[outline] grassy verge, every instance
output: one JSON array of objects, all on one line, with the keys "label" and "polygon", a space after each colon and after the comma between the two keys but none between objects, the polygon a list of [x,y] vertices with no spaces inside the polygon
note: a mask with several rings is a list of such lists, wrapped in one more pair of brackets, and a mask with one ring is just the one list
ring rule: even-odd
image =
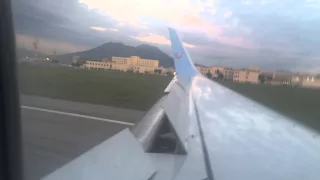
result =
[{"label": "grassy verge", "polygon": [[[142,110],[147,110],[163,95],[163,91],[172,78],[167,77],[110,71],[94,70],[78,69],[63,67],[40,66],[34,65],[24,64],[19,66],[19,75],[20,91],[24,94],[35,95],[68,100],[80,102],[84,102],[96,104]],[[229,82],[218,82],[225,86],[289,117],[293,118],[320,131],[320,89],[315,89],[296,88],[290,87],[262,85],[241,84]]]},{"label": "grassy verge", "polygon": [[43,66],[27,64],[21,64],[19,67],[19,81],[21,93],[62,99],[80,102],[84,102],[119,107],[134,109],[145,110],[152,106],[163,93],[163,91],[171,79],[169,77],[119,72],[113,71],[94,70],[78,69],[65,67]]},{"label": "grassy verge", "polygon": [[261,85],[242,84],[230,82],[218,82],[225,86],[256,101],[287,116],[295,119],[303,123],[308,126],[320,131],[320,89],[315,89],[301,88],[281,86]]}]

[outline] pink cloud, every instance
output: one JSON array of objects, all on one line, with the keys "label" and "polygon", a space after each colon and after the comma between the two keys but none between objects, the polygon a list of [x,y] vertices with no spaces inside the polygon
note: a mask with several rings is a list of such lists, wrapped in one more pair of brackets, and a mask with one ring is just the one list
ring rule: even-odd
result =
[{"label": "pink cloud", "polygon": [[[151,33],[146,34],[148,35],[142,36],[131,36],[131,38],[137,39],[137,40],[150,43],[163,44],[168,44],[168,45],[170,44],[170,40],[163,36]],[[190,48],[194,48],[195,46],[191,44],[185,43],[183,43],[184,46]]]},{"label": "pink cloud", "polygon": [[[209,20],[201,16],[202,12],[206,11],[214,13],[216,9],[212,0],[203,1],[197,0],[136,0],[132,1],[124,0],[109,1],[93,0],[79,0],[79,2],[87,5],[89,9],[97,9],[108,16],[118,21],[118,23],[122,25],[127,24],[134,28],[145,29],[149,29],[147,25],[141,20],[146,17],[149,19],[159,20],[164,23],[163,26],[168,26],[177,28],[179,30],[191,30],[203,32],[219,43],[229,45],[247,48],[252,48],[253,44],[240,37],[228,37],[223,34],[224,27],[215,25]],[[232,13],[231,11],[226,13],[226,17],[230,17]]]},{"label": "pink cloud", "polygon": [[111,28],[107,28],[101,27],[94,26],[90,27],[90,28],[97,31],[112,31],[117,32],[118,30],[119,29]]}]

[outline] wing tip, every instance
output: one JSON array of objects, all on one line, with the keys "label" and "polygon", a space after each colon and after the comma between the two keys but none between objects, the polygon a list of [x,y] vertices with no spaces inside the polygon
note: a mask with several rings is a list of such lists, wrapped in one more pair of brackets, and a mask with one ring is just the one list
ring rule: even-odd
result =
[{"label": "wing tip", "polygon": [[178,76],[183,76],[188,77],[193,76],[198,73],[197,72],[191,59],[188,54],[188,53],[183,44],[183,43],[180,38],[176,29],[169,27],[167,27],[169,31],[170,40],[171,42],[171,46],[174,57],[173,56],[174,62],[174,63]]}]

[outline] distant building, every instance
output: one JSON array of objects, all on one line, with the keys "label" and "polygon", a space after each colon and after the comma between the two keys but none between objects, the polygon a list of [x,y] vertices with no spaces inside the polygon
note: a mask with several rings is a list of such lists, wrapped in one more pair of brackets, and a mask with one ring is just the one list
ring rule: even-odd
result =
[{"label": "distant building", "polygon": [[137,73],[153,74],[155,74],[155,71],[153,70],[157,69],[156,67],[144,66],[134,66],[134,67],[133,71]]},{"label": "distant building", "polygon": [[260,75],[264,76],[265,80],[265,84],[278,85],[291,85],[293,74],[289,72],[262,72]]},{"label": "distant building", "polygon": [[249,83],[253,84],[257,84],[259,82],[258,78],[260,73],[260,70],[258,68],[254,67],[250,67],[246,69],[236,70],[234,70],[233,81],[236,82]]},{"label": "distant building", "polygon": [[230,68],[223,68],[222,72],[223,76],[224,79],[227,80],[231,80],[232,82],[234,75],[234,69]]},{"label": "distant building", "polygon": [[96,69],[106,69],[122,71],[131,71],[141,73],[145,73],[154,74],[156,68],[158,68],[159,62],[158,60],[154,60],[142,59],[140,57],[136,56],[132,56],[130,57],[112,57],[112,60],[104,59],[104,61],[87,61],[84,65],[85,68]]},{"label": "distant building", "polygon": [[213,66],[213,68],[212,66],[210,70],[211,72],[213,77],[217,78],[218,77],[218,73],[221,72],[222,73],[224,69],[223,67],[217,66]]},{"label": "distant building", "polygon": [[196,66],[196,68],[202,75],[207,76],[205,75],[209,72],[211,72],[211,68],[205,67]]},{"label": "distant building", "polygon": [[320,88],[320,78],[314,77],[315,76],[305,75],[297,75],[293,76],[291,81],[292,83],[292,85],[303,87],[310,88]]},{"label": "distant building", "polygon": [[159,62],[158,60],[144,59],[139,58],[141,57],[136,56],[132,56],[130,57],[112,57],[112,63],[121,64],[126,64],[134,66],[142,66],[157,67],[159,66]]},{"label": "distant building", "polygon": [[301,85],[302,87],[315,88],[320,88],[320,79],[316,78],[312,76],[309,76],[305,78],[302,78],[302,81]]},{"label": "distant building", "polygon": [[110,63],[98,61],[90,60],[92,61],[86,61],[85,65],[84,63],[83,66],[83,67],[91,69],[111,69],[112,67],[112,63]]}]

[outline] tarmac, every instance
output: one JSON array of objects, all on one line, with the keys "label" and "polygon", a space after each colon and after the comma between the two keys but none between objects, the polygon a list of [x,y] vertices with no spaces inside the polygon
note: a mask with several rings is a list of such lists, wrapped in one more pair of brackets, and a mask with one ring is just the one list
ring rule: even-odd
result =
[{"label": "tarmac", "polygon": [[123,129],[132,127],[136,123],[144,116],[145,112],[141,111],[110,107],[99,105],[88,104],[34,96],[21,95],[20,100],[21,106],[22,137],[23,141],[24,175],[26,180],[34,180],[39,179],[79,156]]}]

